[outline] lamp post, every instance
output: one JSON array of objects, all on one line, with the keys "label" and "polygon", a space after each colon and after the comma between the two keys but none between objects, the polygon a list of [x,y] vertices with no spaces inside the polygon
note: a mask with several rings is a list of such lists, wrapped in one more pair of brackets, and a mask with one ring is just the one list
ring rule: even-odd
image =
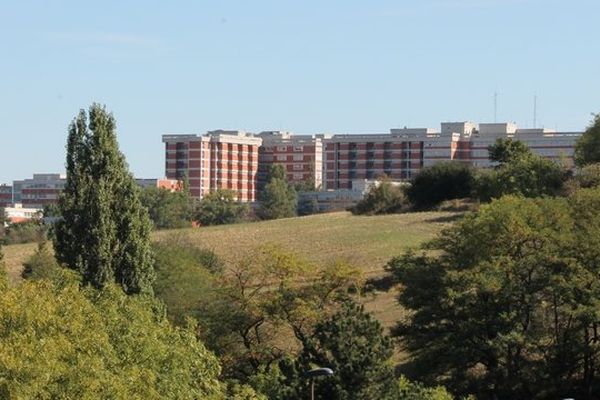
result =
[{"label": "lamp post", "polygon": [[306,376],[311,379],[311,400],[314,400],[314,378],[320,376],[332,376],[334,373],[332,369],[328,368],[316,368],[311,370],[306,373]]}]

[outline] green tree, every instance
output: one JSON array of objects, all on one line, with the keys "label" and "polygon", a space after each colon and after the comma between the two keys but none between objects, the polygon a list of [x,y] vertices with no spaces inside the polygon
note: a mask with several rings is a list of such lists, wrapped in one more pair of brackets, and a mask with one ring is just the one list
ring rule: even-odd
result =
[{"label": "green tree", "polygon": [[423,252],[410,252],[391,261],[387,267],[402,286],[399,296],[400,304],[408,310],[407,318],[399,322],[394,332],[401,339],[412,360],[402,367],[410,376],[419,378],[430,384],[444,384],[460,395],[474,394],[481,399],[520,398],[538,399],[571,397],[580,398],[596,398],[600,393],[600,355],[598,351],[598,334],[600,291],[600,219],[597,210],[600,205],[600,189],[578,191],[572,198],[528,199],[509,195],[481,207],[477,213],[470,214],[426,245]]},{"label": "green tree", "polygon": [[[212,290],[198,291],[195,314],[200,322],[201,337],[208,347],[220,356],[224,370],[224,376],[245,381],[264,367],[268,367],[284,356],[289,349],[301,345],[310,335],[317,322],[333,313],[341,300],[347,297],[348,292],[362,286],[362,277],[359,270],[344,263],[336,263],[325,266],[314,265],[299,257],[272,246],[265,246],[228,265],[216,285],[210,283]],[[285,337],[286,347],[281,349],[281,337]]]},{"label": "green tree", "polygon": [[292,385],[285,398],[308,398],[311,392],[304,373],[316,367],[330,367],[334,372],[334,376],[315,380],[315,390],[316,398],[341,400],[352,399],[383,399],[393,384],[394,376],[390,361],[393,351],[393,345],[389,337],[385,336],[381,324],[365,312],[363,306],[347,300],[343,304],[340,310],[328,319],[317,324],[311,338],[305,342],[302,351],[292,366],[282,363],[282,371]]},{"label": "green tree", "polygon": [[521,141],[508,138],[498,138],[493,145],[488,146],[489,158],[492,161],[502,164],[510,161],[514,159],[529,155],[531,152],[529,148]]},{"label": "green tree", "polygon": [[406,190],[406,195],[413,206],[418,209],[425,209],[433,207],[446,200],[456,199],[470,197],[473,189],[474,178],[473,170],[469,165],[459,162],[439,162],[431,166],[423,168],[411,181],[411,185]]},{"label": "green tree", "polygon": [[600,114],[595,114],[592,122],[581,137],[577,141],[575,145],[574,156],[575,164],[580,167],[588,164],[600,162]]},{"label": "green tree", "polygon": [[166,321],[160,304],[148,296],[126,296],[120,288],[113,284],[107,284],[102,292],[90,287],[81,288],[77,283],[58,288],[46,280],[25,282],[0,292],[0,399],[96,399],[103,398],[126,399],[212,399],[223,398],[223,388],[218,379],[220,368],[217,360],[196,338],[192,328],[174,328]]},{"label": "green tree", "polygon": [[400,212],[407,204],[406,196],[402,188],[394,184],[387,179],[383,179],[379,184],[373,185],[365,195],[351,210],[352,213],[356,215],[365,215],[384,214]]},{"label": "green tree", "polygon": [[295,189],[288,183],[286,173],[282,165],[271,165],[267,175],[266,184],[260,194],[259,199],[260,204],[259,215],[262,219],[274,219],[292,217],[296,215],[297,203],[297,195]]},{"label": "green tree", "polygon": [[211,225],[230,224],[240,222],[248,213],[248,205],[238,201],[236,197],[236,192],[230,190],[219,189],[206,195],[198,204],[196,212],[196,219],[203,225]]},{"label": "green tree", "polygon": [[486,201],[510,194],[517,194],[527,197],[554,196],[562,194],[564,190],[564,185],[569,173],[560,165],[555,162],[533,154],[520,157],[512,158],[493,170],[482,170],[478,172],[475,181],[475,193],[480,200]]},{"label": "green tree", "polygon": [[155,228],[160,229],[170,229],[190,227],[192,222],[193,206],[193,202],[188,190],[182,190],[173,192],[163,188],[149,187],[142,190],[141,197],[141,202],[143,206],[147,208],[149,216]]},{"label": "green tree", "polygon": [[116,125],[114,117],[102,106],[94,103],[89,110],[89,125],[83,109],[70,126],[67,145],[67,179],[65,188],[59,202],[62,218],[56,223],[54,246],[57,258],[60,262],[82,274],[83,282],[100,288],[115,280],[128,293],[151,292],[154,276],[153,263],[149,239],[151,224],[146,210],[140,202],[139,189],[128,170],[123,154],[119,151],[115,131]]},{"label": "green tree", "polygon": [[184,325],[188,317],[200,318],[199,305],[213,301],[223,267],[222,262],[212,251],[195,247],[188,243],[170,240],[154,244],[156,278],[154,285],[154,292],[157,298],[163,301],[167,308],[169,319],[178,325]]}]

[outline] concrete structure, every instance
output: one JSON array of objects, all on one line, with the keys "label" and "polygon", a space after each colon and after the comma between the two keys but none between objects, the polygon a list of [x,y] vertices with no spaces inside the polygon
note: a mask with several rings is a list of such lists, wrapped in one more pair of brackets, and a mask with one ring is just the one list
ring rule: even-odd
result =
[{"label": "concrete structure", "polygon": [[0,185],[0,207],[7,207],[12,204],[13,200],[13,193],[12,186],[6,185],[7,184],[4,184]]},{"label": "concrete structure", "polygon": [[324,135],[294,135],[289,132],[275,131],[265,131],[256,135],[262,139],[262,144],[259,150],[259,170],[258,180],[261,187],[265,183],[265,179],[269,166],[277,164],[283,165],[286,171],[288,181],[293,184],[303,184],[318,188],[322,186],[323,147],[323,142]]},{"label": "concrete structure", "polygon": [[22,203],[24,208],[42,208],[48,204],[56,204],[60,194],[64,188],[66,181],[65,175],[51,173],[53,174],[34,174],[32,178],[13,182],[13,203]]},{"label": "concrete structure", "polygon": [[9,223],[17,223],[27,221],[32,219],[41,218],[42,214],[42,209],[40,208],[24,207],[21,203],[17,203],[12,206],[4,209],[7,219]]},{"label": "concrete structure", "polygon": [[440,131],[429,128],[413,128],[391,129],[389,133],[362,134],[310,135],[294,135],[289,132],[269,131],[253,134],[237,131],[214,131],[202,136],[194,135],[162,135],[166,146],[166,176],[172,179],[180,179],[187,175],[193,196],[200,198],[209,192],[218,188],[235,189],[239,194],[238,198],[243,201],[255,201],[257,188],[263,183],[268,166],[278,163],[284,165],[290,182],[299,183],[308,181],[327,190],[351,190],[354,181],[375,179],[384,174],[394,181],[407,181],[424,167],[443,161],[455,160],[479,167],[492,167],[487,148],[499,138],[509,138],[522,141],[535,153],[553,160],[572,165],[574,144],[582,132],[556,132],[546,129],[520,129],[513,123],[477,123],[469,121],[442,123]]},{"label": "concrete structure", "polygon": [[163,141],[166,147],[166,176],[170,179],[188,179],[192,196],[200,198],[217,189],[228,189],[237,192],[239,201],[252,202],[256,200],[257,192],[258,160],[258,150],[262,142],[262,138],[240,131],[230,131],[219,130],[209,132],[204,136],[192,135],[163,135]]},{"label": "concrete structure", "polygon": [[142,188],[146,188],[150,187],[161,188],[169,191],[174,192],[182,190],[183,184],[182,180],[172,179],[167,179],[145,178],[135,178],[136,184]]},{"label": "concrete structure", "polygon": [[[380,184],[379,180],[360,179],[351,181],[351,189],[343,189],[320,191],[316,191],[298,192],[298,199],[299,203],[306,202],[304,203],[313,202],[317,205],[319,212],[328,212],[345,210],[356,205],[372,187]],[[407,183],[396,182],[392,182],[393,185],[407,185]]]}]

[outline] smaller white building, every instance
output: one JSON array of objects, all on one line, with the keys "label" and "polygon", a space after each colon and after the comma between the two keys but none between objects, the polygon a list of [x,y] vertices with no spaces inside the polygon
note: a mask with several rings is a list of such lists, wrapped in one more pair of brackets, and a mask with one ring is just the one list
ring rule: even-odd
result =
[{"label": "smaller white building", "polygon": [[34,219],[38,219],[42,217],[43,210],[40,208],[29,208],[25,207],[20,203],[17,203],[10,207],[3,208],[9,223],[17,223],[26,221]]}]

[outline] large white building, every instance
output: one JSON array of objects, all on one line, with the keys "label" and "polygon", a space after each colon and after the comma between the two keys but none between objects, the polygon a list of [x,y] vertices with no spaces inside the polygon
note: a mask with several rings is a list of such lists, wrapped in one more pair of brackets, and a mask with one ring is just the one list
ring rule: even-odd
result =
[{"label": "large white building", "polygon": [[[214,131],[204,135],[164,135],[167,177],[177,179],[188,175],[192,194],[197,198],[217,188],[233,189],[239,193],[238,197],[245,201],[255,201],[256,191],[269,165],[277,164],[283,165],[291,182],[297,183],[309,181],[325,189],[352,189],[353,182],[361,180],[373,180],[384,174],[396,181],[408,180],[423,168],[441,161],[455,160],[483,168],[494,166],[489,160],[488,147],[500,137],[523,141],[535,154],[572,166],[574,145],[583,132],[557,132],[547,129],[519,129],[515,123],[477,123],[469,121],[456,122],[442,122],[440,131],[429,128],[413,128],[391,129],[389,133],[357,134],[335,134],[295,135],[289,132],[269,131],[256,134],[234,131]],[[252,167],[239,167],[249,161]]]}]

